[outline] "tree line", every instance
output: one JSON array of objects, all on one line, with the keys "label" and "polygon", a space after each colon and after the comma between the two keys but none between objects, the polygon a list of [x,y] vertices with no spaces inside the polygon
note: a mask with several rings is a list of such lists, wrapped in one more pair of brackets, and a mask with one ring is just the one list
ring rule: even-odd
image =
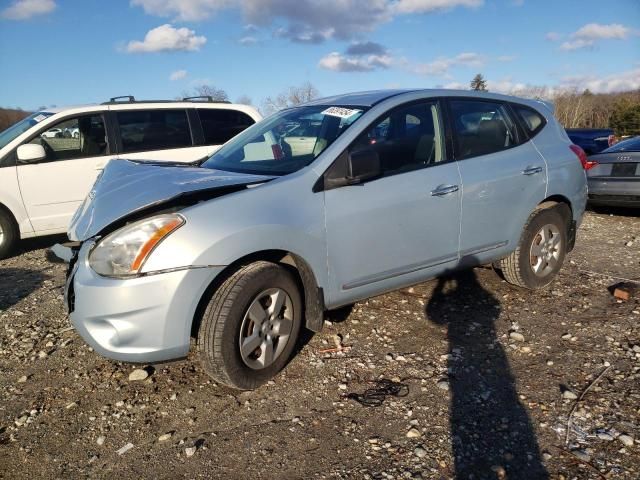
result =
[{"label": "tree line", "polygon": [[[614,130],[615,134],[620,136],[635,135],[640,135],[640,90],[616,93],[593,93],[588,89],[581,91],[576,89],[570,90],[556,90],[545,87],[538,87],[532,86],[516,90],[510,93],[517,96],[547,100],[554,104],[556,118],[566,128],[609,128]],[[486,91],[490,90],[490,84],[481,74],[477,74],[470,82],[470,90]]]},{"label": "tree line", "polygon": [[[616,135],[640,135],[640,90],[610,94],[593,93],[588,90],[581,91],[573,90],[556,90],[546,87],[537,87],[533,86],[511,92],[515,96],[543,99],[553,102],[555,106],[555,116],[565,128],[612,128]],[[258,105],[254,105],[265,115],[310,101],[320,96],[319,90],[308,81],[300,85],[288,87],[276,95],[267,97]],[[230,101],[230,97],[225,90],[211,85],[201,85],[192,90],[183,92],[180,98],[191,96],[210,96],[215,101]],[[30,114],[20,109],[0,109],[0,132]],[[481,74],[477,74],[470,83],[470,90],[490,91],[491,85]],[[253,105],[252,99],[245,94],[234,101],[242,104]]]}]

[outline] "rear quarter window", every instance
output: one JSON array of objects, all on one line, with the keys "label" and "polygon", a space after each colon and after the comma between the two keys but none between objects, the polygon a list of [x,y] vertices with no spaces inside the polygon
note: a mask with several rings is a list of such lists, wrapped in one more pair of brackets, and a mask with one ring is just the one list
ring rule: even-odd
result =
[{"label": "rear quarter window", "polygon": [[542,115],[532,108],[521,105],[513,104],[511,105],[520,120],[521,125],[530,137],[536,135],[545,126],[546,122],[545,118]]},{"label": "rear quarter window", "polygon": [[253,119],[248,115],[240,111],[224,109],[197,109],[202,127],[206,145],[220,145],[225,143],[255,123]]}]

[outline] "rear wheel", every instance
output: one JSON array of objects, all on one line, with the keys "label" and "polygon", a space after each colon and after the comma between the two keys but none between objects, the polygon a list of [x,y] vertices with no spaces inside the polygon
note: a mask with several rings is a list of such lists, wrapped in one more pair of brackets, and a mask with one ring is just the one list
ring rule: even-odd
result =
[{"label": "rear wheel", "polygon": [[500,262],[500,269],[504,277],[508,282],[518,286],[530,289],[542,288],[552,282],[563,265],[567,250],[567,219],[570,214],[567,207],[559,205],[553,207],[536,210],[530,217],[524,229],[517,250]]},{"label": "rear wheel", "polygon": [[12,252],[19,239],[18,230],[12,217],[4,210],[0,209],[0,259],[5,258]]},{"label": "rear wheel", "polygon": [[296,344],[302,321],[302,301],[298,286],[293,276],[286,268],[270,262],[260,261],[241,268],[226,280],[213,295],[204,313],[197,340],[199,353],[207,373],[217,381],[232,387],[245,390],[256,388],[276,375],[286,364]]}]

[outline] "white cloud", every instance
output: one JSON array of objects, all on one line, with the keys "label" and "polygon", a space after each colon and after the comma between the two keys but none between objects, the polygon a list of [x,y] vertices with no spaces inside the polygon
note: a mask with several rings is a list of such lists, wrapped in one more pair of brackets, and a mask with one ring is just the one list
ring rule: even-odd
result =
[{"label": "white cloud", "polygon": [[147,14],[165,17],[171,17],[179,21],[200,21],[205,20],[223,10],[241,10],[245,21],[253,28],[273,28],[275,36],[301,43],[320,43],[329,39],[348,40],[367,32],[399,15],[426,13],[457,7],[478,7],[484,4],[484,0],[343,0],[328,2],[324,0],[131,0],[131,5],[142,7]]},{"label": "white cloud", "polygon": [[169,77],[170,82],[171,81],[175,81],[184,79],[187,75],[187,71],[182,69],[183,70],[177,70],[171,73]]},{"label": "white cloud", "polygon": [[480,67],[484,65],[485,61],[484,57],[476,53],[466,52],[453,57],[440,57],[431,62],[417,64],[410,66],[410,70],[421,75],[432,76],[442,76],[447,75],[450,69],[455,66],[476,67]]},{"label": "white cloud", "polygon": [[[632,29],[620,24],[603,24],[591,23],[583,26],[571,34],[570,39],[560,45],[560,49],[566,51],[572,51],[581,49],[595,47],[597,40],[610,39],[625,39],[632,33]],[[550,39],[555,40],[560,38],[559,34],[553,34],[557,37]],[[546,35],[549,38],[552,32]]]},{"label": "white cloud", "polygon": [[42,15],[50,13],[57,8],[55,0],[15,0],[11,5],[0,12],[0,17],[12,20],[26,20],[38,15]]},{"label": "white cloud", "polygon": [[339,52],[333,52],[323,57],[319,62],[319,66],[325,69],[338,72],[367,72],[379,69],[387,69],[392,65],[393,61],[391,57],[387,54],[377,55],[359,55],[353,56],[340,54]]},{"label": "white cloud", "polygon": [[560,45],[560,49],[566,51],[572,51],[589,47],[593,47],[595,41],[591,40],[582,39],[578,38],[578,39],[571,40],[564,42]]},{"label": "white cloud", "polygon": [[399,13],[407,14],[412,13],[426,13],[438,10],[445,10],[461,6],[471,8],[479,7],[484,4],[484,0],[399,0],[391,6],[393,10]]},{"label": "white cloud", "polygon": [[130,53],[142,53],[172,51],[197,51],[206,43],[207,39],[203,36],[196,36],[195,32],[187,28],[175,28],[169,24],[165,24],[148,31],[143,41],[132,41],[127,44],[126,51]]},{"label": "white cloud", "polygon": [[566,77],[562,79],[560,86],[563,89],[574,89],[581,91],[588,89],[594,93],[610,93],[634,90],[640,89],[640,66],[634,69],[606,76],[587,75]]},{"label": "white cloud", "polygon": [[560,40],[561,37],[562,39],[562,35],[560,33],[556,32],[549,32],[545,35],[545,39],[554,42]]},{"label": "white cloud", "polygon": [[627,27],[620,24],[610,24],[604,25],[595,23],[591,23],[585,25],[571,35],[576,38],[596,40],[597,39],[623,39],[627,37],[631,30]]},{"label": "white cloud", "polygon": [[259,41],[256,37],[250,36],[241,37],[238,41],[239,44],[243,46],[249,46],[257,44]]}]

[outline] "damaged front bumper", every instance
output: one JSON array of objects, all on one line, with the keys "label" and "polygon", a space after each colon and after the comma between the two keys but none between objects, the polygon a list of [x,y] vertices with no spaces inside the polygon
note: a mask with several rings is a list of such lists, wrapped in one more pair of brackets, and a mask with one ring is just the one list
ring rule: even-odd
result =
[{"label": "damaged front bumper", "polygon": [[158,362],[185,357],[189,349],[192,323],[200,300],[213,279],[222,271],[223,267],[190,268],[125,279],[106,278],[96,274],[89,266],[88,257],[94,242],[88,241],[83,244],[71,260],[65,291],[65,299],[72,324],[87,343],[99,354],[116,360],[140,363]]}]

